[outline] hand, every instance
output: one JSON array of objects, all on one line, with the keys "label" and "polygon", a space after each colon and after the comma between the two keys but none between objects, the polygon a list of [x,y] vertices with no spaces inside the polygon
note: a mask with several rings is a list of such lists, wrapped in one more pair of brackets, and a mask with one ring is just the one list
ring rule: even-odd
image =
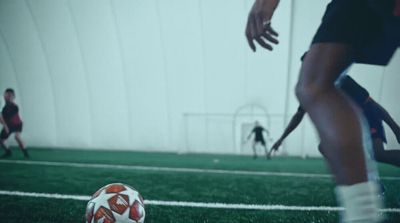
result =
[{"label": "hand", "polygon": [[255,40],[259,45],[268,50],[273,50],[272,46],[268,43],[268,41],[275,44],[279,43],[276,38],[278,34],[271,26],[271,19],[276,8],[278,6],[279,0],[256,0],[253,5],[249,13],[248,19],[245,32],[248,43],[250,47],[255,53],[256,47],[253,41]]},{"label": "hand", "polygon": [[275,143],[272,147],[271,150],[273,150],[277,151],[280,146],[281,146],[282,142],[282,140],[279,140],[276,142]]}]

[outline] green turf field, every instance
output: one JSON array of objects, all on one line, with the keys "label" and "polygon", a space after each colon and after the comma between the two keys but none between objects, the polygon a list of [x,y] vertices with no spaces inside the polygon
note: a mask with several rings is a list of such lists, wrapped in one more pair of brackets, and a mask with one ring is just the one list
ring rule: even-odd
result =
[{"label": "green turf field", "polygon": [[[328,172],[322,159],[277,158],[270,160],[261,159],[253,160],[248,156],[182,154],[107,151],[31,149],[31,163],[14,163],[14,160],[23,160],[21,152],[14,150],[13,157],[0,161],[0,190],[73,195],[91,195],[100,187],[113,182],[122,182],[138,189],[146,200],[177,201],[217,203],[301,206],[336,206],[333,193],[333,183],[329,177],[318,176],[312,177],[296,176],[252,175],[254,171],[261,172],[327,174]],[[174,222],[172,223],[209,222],[243,223],[249,222],[338,222],[338,211],[242,210],[146,205],[146,223],[153,223]],[[38,222],[43,223],[66,222],[84,222],[84,216],[86,201],[40,198],[0,195],[0,222]],[[136,169],[76,166],[63,165],[63,163],[101,164],[158,167],[189,168],[212,170],[230,170],[225,172],[196,172],[153,169]],[[383,178],[386,189],[386,208],[399,209],[398,199],[400,195],[400,178]],[[400,171],[396,168],[386,165],[379,165],[381,177],[400,177]],[[388,213],[388,222],[400,222],[400,213]],[[45,165],[37,161],[57,162],[57,166]],[[246,170],[244,174],[230,174],[234,170]]]}]

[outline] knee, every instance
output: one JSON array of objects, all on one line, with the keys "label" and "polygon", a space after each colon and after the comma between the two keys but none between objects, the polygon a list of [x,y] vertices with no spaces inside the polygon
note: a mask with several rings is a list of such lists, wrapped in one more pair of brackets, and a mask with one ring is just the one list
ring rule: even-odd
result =
[{"label": "knee", "polygon": [[[312,100],[312,98],[316,97],[318,94],[318,86],[316,86],[312,84],[307,83],[307,84],[299,82],[298,82],[295,88],[295,93],[300,103],[303,107],[307,106],[308,103],[307,102]],[[319,148],[320,150],[320,145]]]},{"label": "knee", "polygon": [[301,69],[300,73],[300,77],[297,83],[295,90],[296,95],[302,105],[306,107],[308,106],[331,91],[335,91],[334,78],[331,77],[336,75],[330,74],[329,70],[324,69],[320,69],[319,66],[309,65],[304,65]]},{"label": "knee", "polygon": [[325,95],[327,93],[331,90],[334,90],[334,83],[324,82],[316,80],[310,80],[304,81],[300,80],[297,84],[295,90],[296,95],[301,105],[305,107],[309,106],[314,102]]}]

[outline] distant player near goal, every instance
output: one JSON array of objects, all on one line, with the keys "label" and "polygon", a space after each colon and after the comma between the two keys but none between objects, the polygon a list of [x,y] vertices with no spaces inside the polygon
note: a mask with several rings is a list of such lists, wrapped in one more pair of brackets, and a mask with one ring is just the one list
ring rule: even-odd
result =
[{"label": "distant player near goal", "polygon": [[254,139],[252,144],[253,154],[253,158],[256,159],[257,157],[256,146],[260,144],[261,144],[262,147],[264,147],[265,153],[267,157],[268,151],[268,149],[267,149],[265,140],[263,134],[264,131],[267,135],[269,138],[269,131],[262,126],[260,124],[257,120],[255,123],[255,126],[250,133],[247,138],[247,140],[250,140],[251,137],[254,133]]},{"label": "distant player near goal", "polygon": [[0,134],[0,143],[1,147],[5,150],[5,152],[2,157],[3,158],[11,156],[11,150],[7,147],[5,143],[8,137],[13,133],[18,144],[26,159],[30,157],[29,156],[24,143],[21,137],[22,128],[23,124],[19,114],[19,110],[18,106],[14,101],[15,97],[15,93],[13,89],[7,88],[4,93],[5,105],[2,110],[0,117],[0,123],[4,126]]}]

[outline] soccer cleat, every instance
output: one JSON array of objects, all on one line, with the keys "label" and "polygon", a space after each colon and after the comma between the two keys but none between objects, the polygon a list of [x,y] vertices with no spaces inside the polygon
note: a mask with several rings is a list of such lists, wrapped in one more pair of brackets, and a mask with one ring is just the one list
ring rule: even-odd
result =
[{"label": "soccer cleat", "polygon": [[22,150],[22,151],[25,158],[30,158],[30,157],[26,149]]},{"label": "soccer cleat", "polygon": [[3,155],[2,154],[1,158],[6,158],[11,156],[12,155],[10,150],[8,148]]}]

